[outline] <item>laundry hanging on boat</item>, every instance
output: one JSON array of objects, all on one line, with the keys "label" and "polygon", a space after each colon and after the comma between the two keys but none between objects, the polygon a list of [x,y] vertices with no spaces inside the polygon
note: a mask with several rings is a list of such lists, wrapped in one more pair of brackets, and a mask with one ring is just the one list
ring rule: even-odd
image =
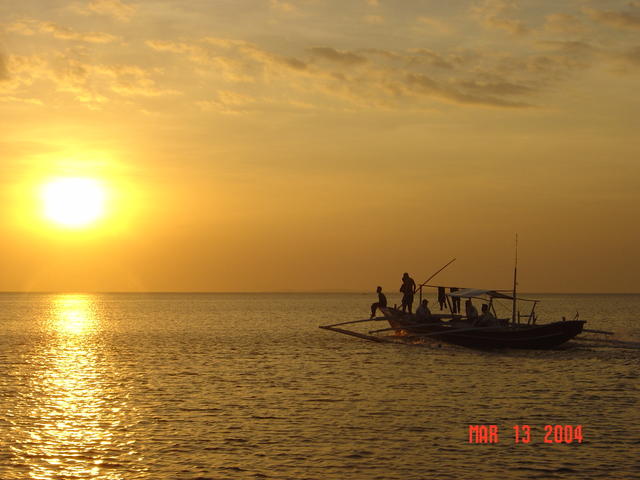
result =
[{"label": "laundry hanging on boat", "polygon": [[443,310],[447,304],[447,300],[445,291],[445,287],[438,287],[437,291],[438,295],[438,301],[440,308],[441,312]]}]

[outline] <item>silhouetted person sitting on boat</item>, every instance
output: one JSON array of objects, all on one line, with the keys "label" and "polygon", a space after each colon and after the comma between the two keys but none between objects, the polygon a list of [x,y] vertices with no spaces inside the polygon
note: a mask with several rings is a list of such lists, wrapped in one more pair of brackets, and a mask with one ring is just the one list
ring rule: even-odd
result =
[{"label": "silhouetted person sitting on boat", "polygon": [[473,325],[482,326],[497,326],[499,322],[498,322],[496,318],[491,312],[487,304],[483,304],[481,307],[482,312],[476,323]]},{"label": "silhouetted person sitting on boat", "polygon": [[414,294],[416,289],[416,285],[414,280],[405,272],[402,278],[402,284],[399,291],[403,293],[402,304],[402,311],[406,312],[408,307],[408,313],[411,314]]},{"label": "silhouetted person sitting on boat", "polygon": [[465,308],[466,316],[468,320],[475,323],[475,322],[478,318],[478,312],[476,308],[473,304],[471,299],[470,298],[465,301]]},{"label": "silhouetted person sitting on boat", "polygon": [[387,301],[386,297],[382,292],[382,287],[378,286],[376,290],[378,295],[378,302],[372,304],[371,307],[371,317],[369,318],[374,318],[377,310],[378,308],[387,306]]},{"label": "silhouetted person sitting on boat", "polygon": [[417,322],[422,323],[432,321],[432,315],[430,310],[428,307],[428,300],[423,299],[421,303],[417,309],[415,314]]}]

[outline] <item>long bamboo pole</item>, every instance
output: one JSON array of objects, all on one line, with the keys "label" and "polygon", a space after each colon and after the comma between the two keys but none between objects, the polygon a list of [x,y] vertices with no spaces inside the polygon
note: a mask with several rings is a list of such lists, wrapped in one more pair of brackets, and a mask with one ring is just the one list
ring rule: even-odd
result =
[{"label": "long bamboo pole", "polygon": [[386,320],[386,317],[377,317],[373,318],[365,319],[351,321],[347,321],[329,325],[324,326],[320,326],[320,328],[330,327],[334,327],[343,325],[359,323],[373,321],[381,321]]},{"label": "long bamboo pole", "polygon": [[442,271],[457,259],[455,258],[454,258],[446,264],[429,277],[429,278],[422,283],[420,284],[419,288],[423,287],[424,286],[432,279],[438,274]]},{"label": "long bamboo pole", "polygon": [[320,326],[319,328],[332,331],[343,334],[352,336],[366,340],[373,341],[379,343],[395,343],[393,341],[379,337],[368,335],[339,328],[328,326]]},{"label": "long bamboo pole", "polygon": [[[414,333],[413,336],[435,336],[444,334],[465,332],[482,330],[496,328],[494,327],[471,327],[467,328],[461,328],[449,330],[445,330],[436,332],[424,333]],[[371,331],[368,333],[376,333],[385,331],[396,330],[402,330],[411,331],[411,327],[412,328],[428,325],[434,325],[432,324],[419,324],[415,325],[411,325],[406,328],[398,327],[391,327],[383,329]]]}]

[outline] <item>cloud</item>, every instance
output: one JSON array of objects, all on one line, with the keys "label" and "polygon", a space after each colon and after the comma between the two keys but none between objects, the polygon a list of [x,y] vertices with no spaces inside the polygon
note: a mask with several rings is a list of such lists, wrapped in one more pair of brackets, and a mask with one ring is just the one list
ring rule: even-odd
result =
[{"label": "cloud", "polygon": [[544,41],[537,43],[546,48],[574,56],[583,56],[590,55],[596,52],[596,48],[590,44],[579,41]]},{"label": "cloud", "polygon": [[451,62],[447,60],[441,55],[427,49],[409,49],[410,55],[405,57],[408,61],[409,64],[415,65],[424,64],[450,70],[453,66]]},{"label": "cloud", "polygon": [[524,35],[530,32],[530,28],[525,23],[518,19],[512,17],[511,15],[517,8],[517,3],[512,0],[486,0],[475,5],[472,9],[472,14],[487,28],[493,30],[501,30],[513,35]]},{"label": "cloud", "polygon": [[286,13],[291,13],[296,11],[297,7],[291,3],[280,0],[270,0],[270,6],[272,9]]},{"label": "cloud", "polygon": [[500,107],[520,108],[532,106],[523,102],[500,97],[532,92],[530,88],[505,82],[493,84],[485,84],[473,81],[460,82],[456,85],[439,82],[425,75],[419,74],[408,74],[405,79],[405,84],[411,92],[431,96],[456,103]]},{"label": "cloud", "polygon": [[640,29],[640,14],[635,12],[623,12],[609,11],[585,8],[584,11],[592,20],[609,26],[614,28],[623,29]]},{"label": "cloud", "polygon": [[554,13],[546,16],[545,20],[544,29],[553,33],[565,33],[572,34],[587,32],[587,28],[576,16],[562,13]]},{"label": "cloud", "polygon": [[118,20],[128,22],[135,14],[136,10],[136,6],[125,3],[119,0],[93,0],[86,4],[82,3],[73,4],[71,8],[78,13],[85,15],[95,14],[109,16]]},{"label": "cloud", "polygon": [[161,40],[146,40],[146,45],[155,51],[172,53],[179,55],[179,59],[183,58],[199,66],[216,72],[228,80],[238,82],[254,82],[254,74],[244,56],[236,55],[231,52],[222,54],[219,49],[228,50],[246,46],[245,42],[227,43],[220,39],[214,39],[209,37],[202,42],[177,42]]},{"label": "cloud", "polygon": [[177,90],[158,87],[152,75],[160,73],[159,71],[147,70],[134,65],[110,65],[99,64],[88,67],[90,71],[93,75],[105,77],[110,79],[108,87],[110,90],[123,96],[133,96],[152,97],[176,95],[180,94]]},{"label": "cloud", "polygon": [[495,29],[500,29],[505,31],[513,35],[522,35],[527,34],[530,30],[522,21],[513,19],[495,17],[491,17],[486,19],[485,25],[487,25]]},{"label": "cloud", "polygon": [[41,25],[41,31],[49,33],[55,38],[69,40],[75,40],[92,43],[109,43],[115,41],[117,37],[107,33],[99,32],[88,32],[84,33],[75,31],[67,27],[57,25],[51,22],[46,22]]},{"label": "cloud", "polygon": [[[576,73],[594,64],[599,52],[587,43],[572,41],[543,42],[534,44],[548,52],[542,55],[535,50],[518,54],[486,49],[465,50],[459,48],[437,51],[424,48],[404,50],[367,49],[339,50],[330,46],[310,47],[299,57],[285,57],[255,44],[240,40],[208,37],[196,41],[171,42],[164,40],[147,41],[147,45],[153,50],[174,55],[174,62],[166,62],[167,67],[187,72],[189,62],[196,76],[204,76],[222,92],[212,100],[208,92],[194,102],[204,110],[229,113],[274,109],[283,102],[296,102],[325,109],[398,108],[417,108],[433,102],[444,102],[465,106],[483,106],[503,108],[528,108],[539,102],[533,100],[554,84],[571,79]],[[227,93],[239,91],[252,97],[272,99],[249,101],[245,96],[235,97]],[[273,99],[273,92],[282,92],[282,99]]]},{"label": "cloud", "polygon": [[6,31],[26,36],[30,36],[36,34],[39,29],[35,21],[23,20],[19,21],[15,21],[5,26]]},{"label": "cloud", "polygon": [[375,25],[380,25],[385,23],[385,20],[383,16],[377,15],[366,15],[364,18],[364,22],[368,24]]},{"label": "cloud", "polygon": [[309,50],[312,56],[316,58],[325,60],[346,66],[353,66],[362,64],[367,62],[366,58],[351,52],[344,52],[328,47],[314,47]]},{"label": "cloud", "polygon": [[496,95],[501,96],[524,95],[534,92],[534,89],[528,86],[505,81],[493,82],[487,82],[472,80],[468,81],[463,81],[458,84],[464,91],[478,95]]},{"label": "cloud", "polygon": [[247,113],[256,108],[257,99],[251,96],[241,93],[229,90],[221,90],[217,92],[217,96],[216,100],[200,101],[196,103],[203,111],[217,111],[221,113],[232,114],[238,114]]},{"label": "cloud", "polygon": [[183,42],[177,42],[161,40],[149,40],[145,42],[149,47],[157,51],[163,51],[175,53],[185,53],[190,52],[194,49],[190,44]]},{"label": "cloud", "polygon": [[7,95],[0,95],[0,102],[7,103],[18,103],[30,105],[41,106],[44,104],[40,99],[34,98],[27,98],[15,96]]},{"label": "cloud", "polygon": [[191,62],[217,73],[227,80],[237,82],[253,82],[270,77],[286,76],[286,71],[304,72],[307,68],[307,63],[292,57],[286,57],[269,52],[249,42],[229,39],[210,37],[205,37],[199,41],[191,42],[175,42],[160,40],[150,40],[146,42],[147,46],[157,51],[169,52],[182,55]]},{"label": "cloud", "polygon": [[120,99],[128,101],[133,98],[163,97],[178,95],[178,90],[158,86],[156,78],[161,77],[162,71],[155,69],[145,69],[137,65],[96,63],[81,49],[68,49],[51,54],[31,55],[27,56],[11,55],[8,69],[12,72],[10,91],[14,97],[26,99],[36,96],[45,103],[66,101],[70,98],[92,109],[96,109],[112,101]]},{"label": "cloud", "polygon": [[445,22],[441,20],[430,17],[422,16],[417,18],[417,22],[421,25],[423,25],[429,28],[430,32],[434,32],[440,34],[449,34],[452,32],[452,28]]},{"label": "cloud", "polygon": [[9,79],[9,71],[7,67],[7,65],[6,56],[2,53],[0,51],[0,81],[4,81]]},{"label": "cloud", "polygon": [[46,22],[33,19],[25,19],[11,23],[7,27],[7,31],[29,36],[38,33],[45,34],[49,34],[55,38],[65,40],[72,40],[90,43],[95,43],[104,44],[114,42],[118,38],[110,34],[102,32],[78,32],[70,28],[59,25],[52,22]]},{"label": "cloud", "polygon": [[640,45],[632,47],[620,51],[614,52],[607,52],[606,58],[612,65],[612,71],[621,74],[637,74],[638,70],[640,67]]},{"label": "cloud", "polygon": [[244,115],[254,113],[274,112],[305,113],[314,109],[314,105],[300,101],[284,98],[262,97],[262,98],[231,90],[219,90],[216,94],[216,98],[210,100],[198,101],[196,104],[200,109],[206,112],[214,112],[229,115]]},{"label": "cloud", "polygon": [[636,46],[628,50],[623,54],[623,58],[628,61],[632,65],[640,67],[640,46]]}]

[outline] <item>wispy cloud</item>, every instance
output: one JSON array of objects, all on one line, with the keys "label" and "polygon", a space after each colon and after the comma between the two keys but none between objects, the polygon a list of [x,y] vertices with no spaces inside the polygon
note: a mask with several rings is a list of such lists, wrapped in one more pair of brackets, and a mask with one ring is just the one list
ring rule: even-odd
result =
[{"label": "wispy cloud", "polygon": [[228,90],[221,90],[216,93],[216,98],[212,100],[205,100],[197,102],[197,104],[203,111],[212,111],[235,115],[247,113],[256,109],[257,103],[257,99],[254,97],[246,94]]},{"label": "wispy cloud", "polygon": [[[19,97],[21,91],[40,80],[50,81],[56,93],[65,93],[86,105],[99,106],[116,99],[145,102],[145,98],[170,98],[182,93],[187,101],[183,103],[210,111],[243,112],[273,109],[288,102],[325,108],[420,108],[443,102],[466,107],[483,106],[502,108],[522,108],[544,104],[544,94],[555,86],[577,77],[576,73],[598,64],[626,66],[629,72],[635,71],[639,55],[632,45],[607,43],[604,35],[591,45],[582,33],[598,29],[583,13],[547,13],[533,18],[522,16],[516,0],[485,0],[473,2],[472,18],[491,31],[477,47],[465,47],[464,43],[451,44],[446,36],[431,41],[421,34],[421,42],[406,42],[391,48],[348,48],[336,37],[328,36],[326,45],[314,37],[284,47],[271,39],[246,41],[247,36],[229,34],[228,38],[209,36],[170,35],[140,41],[146,48],[132,53],[128,64],[108,64],[116,37],[110,33],[84,32],[55,23],[28,18],[8,24],[7,31],[26,36],[46,35],[65,40],[105,45],[59,44],[42,56],[32,56],[33,64],[28,68],[13,68],[20,61],[0,62],[0,78],[11,77],[11,90],[5,80],[5,94]],[[130,19],[136,7],[121,0],[94,0],[83,4],[84,13],[105,15],[122,20]],[[436,18],[417,15],[408,29],[415,33],[421,28],[447,34],[450,25]],[[265,8],[293,12],[301,2],[264,1]],[[368,4],[363,0],[359,9],[378,15],[378,1]],[[515,35],[532,33],[504,46],[504,37],[495,31]],[[101,62],[92,61],[97,50],[105,53]],[[351,24],[370,32],[357,21],[362,18],[356,15]],[[92,21],[114,26],[112,22],[97,18]],[[524,19],[538,28],[534,33]],[[599,27],[599,33],[607,33],[606,27]],[[304,5],[318,5],[314,0]],[[30,41],[43,43],[43,38]],[[406,48],[418,44],[422,48]],[[161,70],[151,65],[163,65]]]},{"label": "wispy cloud", "polygon": [[297,11],[297,7],[293,4],[289,2],[282,0],[270,0],[269,3],[271,9],[282,12],[287,13],[291,13]]},{"label": "wispy cloud", "polygon": [[409,65],[427,65],[445,69],[450,69],[454,67],[455,59],[448,60],[446,57],[431,50],[422,48],[410,49],[409,54],[405,57],[407,60]]},{"label": "wispy cloud", "polygon": [[573,34],[582,33],[588,30],[585,24],[581,22],[579,18],[574,15],[563,13],[554,13],[546,16],[544,26],[545,30],[554,33],[562,33]]},{"label": "wispy cloud", "polygon": [[447,23],[442,20],[430,17],[425,16],[421,16],[417,18],[418,24],[426,27],[432,32],[440,34],[450,34],[452,31],[452,27]]},{"label": "wispy cloud", "polygon": [[135,14],[137,7],[131,4],[125,3],[119,0],[93,0],[87,3],[74,3],[70,8],[74,11],[83,15],[88,15],[95,14],[109,16],[118,20],[128,22]]},{"label": "wispy cloud", "polygon": [[[319,94],[339,102],[347,102],[359,107],[386,107],[412,97],[426,100],[430,99],[463,105],[481,105],[495,107],[521,108],[532,105],[526,98],[538,92],[539,88],[535,82],[511,78],[510,74],[498,70],[498,66],[493,70],[480,66],[477,54],[475,64],[455,54],[450,58],[426,49],[414,49],[402,52],[387,50],[340,50],[327,46],[308,48],[306,58],[286,58],[249,43],[210,38],[196,42],[183,42],[149,41],[148,45],[155,50],[184,55],[194,64],[212,69],[211,74],[217,74],[228,80],[252,83],[254,91],[261,89],[260,83],[276,83],[302,103],[309,103],[310,98]],[[201,100],[197,105],[215,111],[242,110],[254,106],[245,96],[235,97],[226,93],[213,100]]]},{"label": "wispy cloud", "polygon": [[366,15],[364,18],[364,22],[371,25],[381,25],[385,23],[385,20],[383,16],[379,15]]},{"label": "wispy cloud", "polygon": [[313,47],[315,48],[308,49],[313,57],[348,66],[359,65],[364,63],[368,60],[362,56],[352,52],[340,51],[330,47]]},{"label": "wispy cloud", "polygon": [[630,49],[623,54],[624,59],[628,61],[630,63],[635,66],[640,67],[640,46],[636,46],[636,47]]},{"label": "wispy cloud", "polygon": [[592,20],[618,29],[629,29],[640,30],[640,11],[616,11],[585,8],[584,11]]},{"label": "wispy cloud", "polygon": [[8,80],[9,78],[9,72],[7,66],[6,57],[1,51],[0,53],[0,81]]},{"label": "wispy cloud", "polygon": [[530,32],[530,28],[521,20],[512,16],[517,10],[517,3],[513,0],[485,0],[472,6],[472,14],[488,29],[504,31],[512,35],[523,35]]},{"label": "wispy cloud", "polygon": [[486,83],[474,81],[463,81],[455,83],[437,81],[423,74],[408,74],[404,82],[409,92],[431,96],[455,103],[487,106],[519,108],[532,106],[526,102],[515,100],[508,97],[531,93],[533,89],[523,85],[518,85],[507,82],[491,83]]},{"label": "wispy cloud", "polygon": [[102,32],[80,32],[68,27],[62,26],[52,22],[48,22],[32,19],[25,19],[11,23],[6,27],[7,31],[28,36],[38,34],[48,34],[57,39],[66,40],[71,40],[92,43],[104,44],[113,42],[117,40],[117,36]]},{"label": "wispy cloud", "polygon": [[[49,102],[54,101],[54,94],[63,94],[56,101],[64,101],[65,95],[90,108],[98,108],[118,98],[153,97],[166,97],[179,94],[177,90],[158,86],[157,78],[161,77],[162,72],[156,69],[145,69],[136,65],[95,63],[81,51],[69,49],[50,55],[30,55],[26,56],[12,55],[8,65],[10,76],[10,93],[17,97],[29,98],[32,93],[32,86],[39,85],[37,91],[41,94],[46,91],[45,100]],[[47,81],[52,90],[46,89]]]}]

